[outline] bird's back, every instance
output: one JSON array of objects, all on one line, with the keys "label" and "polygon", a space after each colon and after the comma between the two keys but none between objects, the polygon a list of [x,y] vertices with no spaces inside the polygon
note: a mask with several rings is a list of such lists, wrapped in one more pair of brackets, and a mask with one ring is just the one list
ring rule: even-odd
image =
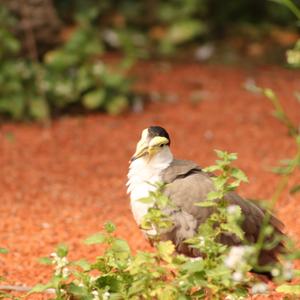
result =
[{"label": "bird's back", "polygon": [[[196,234],[198,226],[206,220],[208,216],[212,213],[213,209],[209,207],[200,207],[195,205],[195,203],[206,200],[208,193],[214,190],[214,185],[211,178],[213,175],[203,172],[199,166],[193,162],[182,160],[175,160],[161,174],[163,180],[166,184],[164,192],[169,198],[172,203],[183,211],[185,215],[188,214],[190,219],[193,218],[197,225],[194,232]],[[241,208],[244,220],[242,226],[245,233],[245,237],[248,242],[253,243],[257,241],[266,212],[263,208],[249,200],[244,199],[234,192],[230,192],[224,197],[230,205],[237,205]],[[267,251],[262,251],[259,261],[260,265],[264,265],[277,261],[277,254],[285,249],[281,243],[280,243],[272,249]],[[180,220],[177,229],[177,238],[174,229],[173,232],[173,240],[179,248],[185,249],[186,254],[194,256],[196,251],[186,248],[179,244],[183,241],[184,234],[179,231],[185,231],[189,229],[187,224],[183,229],[181,225],[187,222]],[[274,233],[282,234],[283,224],[275,217],[271,214],[269,223],[274,229]],[[236,236],[232,235],[221,236],[221,240],[224,244],[233,245],[242,243]],[[177,217],[183,219],[183,215],[178,214]]]}]

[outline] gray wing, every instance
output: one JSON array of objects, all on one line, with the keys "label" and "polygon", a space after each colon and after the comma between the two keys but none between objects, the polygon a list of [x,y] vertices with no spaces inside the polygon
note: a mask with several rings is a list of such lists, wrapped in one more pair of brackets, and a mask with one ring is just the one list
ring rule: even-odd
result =
[{"label": "gray wing", "polygon": [[[174,160],[172,164],[162,173],[162,179],[166,184],[164,192],[178,209],[169,212],[175,225],[165,234],[164,239],[169,239],[173,241],[178,251],[191,256],[198,256],[199,254],[195,249],[191,249],[182,241],[196,234],[198,226],[206,220],[208,216],[212,213],[213,209],[209,208],[195,206],[195,203],[206,200],[206,197],[209,192],[214,190],[214,186],[210,175],[200,170],[202,169],[194,163],[189,161],[178,160]],[[230,204],[234,204],[240,206],[243,213],[244,219],[242,227],[245,233],[245,238],[252,243],[256,242],[265,213],[265,211],[257,205],[249,201],[242,198],[235,193],[227,193],[226,198]],[[282,249],[282,245],[278,245],[278,247],[261,255],[261,264],[265,264],[275,260],[276,252]],[[235,235],[227,235],[220,238],[222,242],[229,245],[235,245],[241,243]],[[270,222],[277,232],[282,233],[281,231],[283,224],[273,216],[271,216]]]}]

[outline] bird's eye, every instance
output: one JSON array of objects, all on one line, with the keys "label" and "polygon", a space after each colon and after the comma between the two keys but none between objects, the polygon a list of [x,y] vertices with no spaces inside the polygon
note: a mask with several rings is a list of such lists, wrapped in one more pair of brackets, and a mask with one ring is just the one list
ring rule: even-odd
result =
[{"label": "bird's eye", "polygon": [[160,147],[162,148],[164,145],[165,144],[161,144]]}]

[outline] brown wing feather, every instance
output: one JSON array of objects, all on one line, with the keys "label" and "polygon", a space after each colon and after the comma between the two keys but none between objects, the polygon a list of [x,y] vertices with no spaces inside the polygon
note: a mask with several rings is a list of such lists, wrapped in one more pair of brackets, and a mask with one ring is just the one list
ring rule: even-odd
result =
[{"label": "brown wing feather", "polygon": [[[204,208],[193,205],[197,202],[204,201],[208,193],[214,189],[210,175],[201,171],[201,168],[194,163],[189,161],[174,160],[172,164],[162,173],[163,180],[166,184],[164,192],[175,205],[178,209],[171,212],[174,222],[174,226],[170,231],[165,234],[165,238],[173,240],[176,246],[178,251],[192,256],[199,255],[193,250],[189,249],[183,241],[196,233],[198,226],[206,220],[213,210],[212,208]],[[246,239],[254,244],[257,240],[266,211],[256,204],[248,200],[245,200],[235,193],[228,193],[225,198],[232,204],[240,206],[244,215],[243,228]],[[259,264],[263,265],[275,261],[277,253],[283,251],[283,246],[281,243],[270,251],[262,251]],[[277,218],[272,215],[269,222],[273,226],[276,233],[282,234],[283,224]],[[226,235],[221,238],[222,242],[229,245],[235,245],[241,243],[236,237],[231,235]]]}]

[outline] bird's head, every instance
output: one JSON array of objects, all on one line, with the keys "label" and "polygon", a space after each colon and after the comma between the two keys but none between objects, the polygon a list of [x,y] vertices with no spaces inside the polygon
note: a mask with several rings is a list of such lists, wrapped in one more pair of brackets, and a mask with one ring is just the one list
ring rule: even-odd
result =
[{"label": "bird's head", "polygon": [[142,131],[142,133],[141,138],[137,144],[135,153],[134,154],[131,159],[131,162],[139,158],[143,157],[149,160],[153,157],[160,153],[168,147],[169,149],[170,141],[169,135],[165,129],[159,126],[150,126]]}]

